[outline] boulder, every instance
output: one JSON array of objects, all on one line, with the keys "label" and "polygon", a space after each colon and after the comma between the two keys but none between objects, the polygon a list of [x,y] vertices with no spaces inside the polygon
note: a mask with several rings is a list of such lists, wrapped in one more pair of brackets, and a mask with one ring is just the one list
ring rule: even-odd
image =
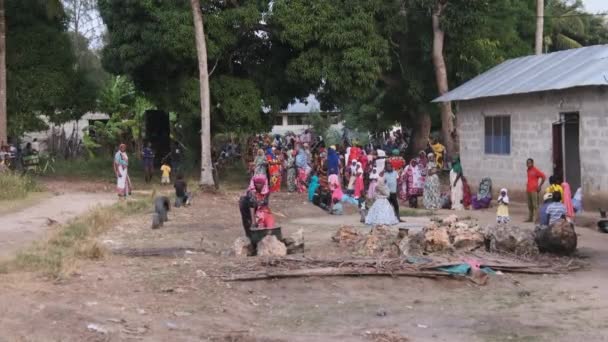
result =
[{"label": "boulder", "polygon": [[503,252],[526,256],[527,255],[537,255],[539,251],[534,238],[534,232],[514,226],[502,225],[497,225],[488,228],[486,239],[489,240],[489,248],[491,252]]},{"label": "boulder", "polygon": [[259,242],[257,246],[257,256],[287,256],[287,247],[273,235],[268,235]]},{"label": "boulder", "polygon": [[422,232],[424,239],[424,248],[425,252],[430,253],[440,252],[450,250],[452,249],[452,245],[450,239],[447,228],[445,227],[440,227],[436,225],[432,224],[432,225],[425,227]]},{"label": "boulder", "polygon": [[485,240],[484,234],[479,226],[475,224],[470,224],[463,222],[458,222],[448,228],[448,233],[450,237],[450,241],[455,249],[471,251],[484,246]]},{"label": "boulder", "polygon": [[304,252],[304,240],[303,229],[299,229],[296,233],[289,237],[282,240],[282,242],[286,245],[287,249],[287,254],[305,253]]},{"label": "boulder", "polygon": [[551,253],[561,255],[567,255],[571,254],[576,250],[577,244],[577,236],[573,225],[565,220],[561,220],[548,227],[537,227],[535,234],[535,240],[540,251],[544,253]]},{"label": "boulder", "polygon": [[358,231],[356,231],[353,227],[349,226],[343,226],[336,232],[332,238],[333,241],[338,243],[341,246],[351,246],[355,244],[359,241],[361,237]]},{"label": "boulder", "polygon": [[233,252],[235,256],[239,257],[243,257],[252,256],[254,251],[253,250],[253,246],[250,241],[247,237],[239,237],[234,241],[233,246]]}]

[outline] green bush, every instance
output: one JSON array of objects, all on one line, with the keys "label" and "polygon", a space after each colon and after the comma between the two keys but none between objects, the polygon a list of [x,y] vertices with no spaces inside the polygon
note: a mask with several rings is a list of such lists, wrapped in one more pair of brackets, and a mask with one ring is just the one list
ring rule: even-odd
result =
[{"label": "green bush", "polygon": [[11,200],[25,198],[29,192],[35,192],[40,190],[35,180],[30,177],[26,175],[22,176],[15,173],[9,172],[0,173],[0,200]]}]

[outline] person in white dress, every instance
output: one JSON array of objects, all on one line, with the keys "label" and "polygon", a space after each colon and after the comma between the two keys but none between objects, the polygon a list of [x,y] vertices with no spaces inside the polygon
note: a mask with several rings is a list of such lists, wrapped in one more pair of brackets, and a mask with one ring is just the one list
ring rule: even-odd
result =
[{"label": "person in white dress", "polygon": [[384,170],[379,175],[375,189],[375,201],[369,210],[366,217],[365,222],[366,225],[371,225],[375,226],[384,225],[395,225],[399,223],[399,221],[395,214],[395,212],[388,199],[390,195],[390,191],[384,179]]}]

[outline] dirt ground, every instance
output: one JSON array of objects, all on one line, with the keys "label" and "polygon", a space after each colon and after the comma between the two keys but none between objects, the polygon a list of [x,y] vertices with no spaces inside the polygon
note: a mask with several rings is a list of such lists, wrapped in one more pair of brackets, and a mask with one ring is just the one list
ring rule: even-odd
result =
[{"label": "dirt ground", "polygon": [[[150,230],[150,214],[129,217],[98,240],[108,248],[107,258],[96,262],[83,261],[71,277],[55,281],[27,273],[0,274],[0,341],[374,341],[608,341],[608,236],[587,228],[579,228],[579,257],[585,258],[590,267],[570,274],[538,276],[510,275],[493,275],[486,286],[477,286],[465,281],[378,277],[306,278],[248,282],[225,282],[217,277],[242,261],[228,254],[233,241],[243,234],[237,203],[240,192],[228,192],[220,195],[197,195],[192,207],[175,209],[170,214],[170,221],[160,230]],[[285,235],[304,229],[307,256],[336,256],[345,253],[331,241],[331,235],[344,224],[359,226],[357,215],[331,216],[306,202],[302,195],[280,193],[271,198],[272,207]],[[111,254],[112,249],[182,247],[193,251],[161,257],[131,257]],[[489,224],[495,219],[493,210],[458,214],[477,218],[483,224]],[[406,217],[408,227],[423,227],[429,217]],[[524,207],[515,205],[511,211],[516,222],[523,221]],[[439,212],[439,216],[447,216],[450,212]]]}]

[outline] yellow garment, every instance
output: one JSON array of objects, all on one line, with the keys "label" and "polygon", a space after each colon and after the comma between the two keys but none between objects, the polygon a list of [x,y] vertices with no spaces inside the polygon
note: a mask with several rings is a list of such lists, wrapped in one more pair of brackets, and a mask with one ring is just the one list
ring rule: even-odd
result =
[{"label": "yellow garment", "polygon": [[552,184],[547,188],[546,193],[550,193],[559,192],[561,196],[561,201],[563,204],[564,198],[564,192],[562,186],[558,184]]},{"label": "yellow garment", "polygon": [[160,169],[163,177],[170,177],[171,167],[167,165],[162,165]]},{"label": "yellow garment", "polygon": [[430,144],[431,147],[435,156],[436,162],[438,168],[442,169],[444,164],[444,159],[445,147],[441,144],[439,143],[435,143],[437,144]]},{"label": "yellow garment", "polygon": [[501,203],[498,205],[497,212],[497,216],[500,217],[509,217],[509,210],[508,205]]}]

